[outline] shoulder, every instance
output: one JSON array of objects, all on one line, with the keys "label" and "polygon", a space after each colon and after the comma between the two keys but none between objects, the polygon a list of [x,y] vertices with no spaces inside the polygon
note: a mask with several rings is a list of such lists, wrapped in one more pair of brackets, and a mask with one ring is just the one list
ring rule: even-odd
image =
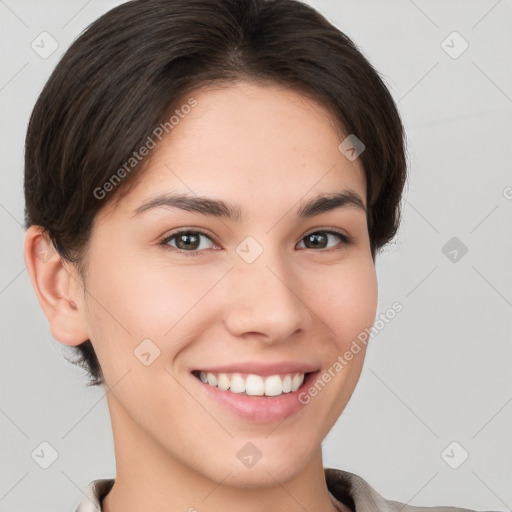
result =
[{"label": "shoulder", "polygon": [[115,479],[98,479],[91,482],[88,486],[75,512],[101,512],[101,501],[111,489],[114,483]]},{"label": "shoulder", "polygon": [[391,500],[386,499],[382,496],[374,489],[361,477],[353,473],[333,468],[324,468],[327,487],[331,494],[337,499],[348,506],[354,511],[361,512],[377,511],[382,512],[476,512],[473,510],[449,506],[421,507],[414,506]]}]

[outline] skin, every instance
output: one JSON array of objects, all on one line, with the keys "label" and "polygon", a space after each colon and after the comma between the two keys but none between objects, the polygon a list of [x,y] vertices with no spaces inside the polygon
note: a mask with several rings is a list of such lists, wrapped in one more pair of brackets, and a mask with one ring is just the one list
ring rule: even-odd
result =
[{"label": "skin", "polygon": [[[364,349],[306,406],[280,423],[258,424],[244,420],[212,401],[198,386],[190,387],[192,369],[249,360],[269,362],[287,360],[314,363],[325,372],[363,330],[373,325],[377,304],[377,283],[364,210],[346,206],[303,220],[296,215],[300,205],[314,196],[349,189],[366,198],[366,180],[359,160],[349,161],[337,148],[344,136],[336,128],[327,109],[289,89],[243,81],[233,85],[193,91],[198,104],[155,149],[140,181],[120,202],[103,208],[97,215],[86,255],[87,280],[83,284],[74,267],[62,261],[56,252],[47,262],[36,257],[47,243],[36,225],[27,230],[24,253],[29,274],[54,338],[66,345],[75,346],[90,338],[102,366],[113,430],[117,468],[116,484],[102,503],[106,512],[199,510],[203,512],[226,510],[263,511],[336,510],[327,493],[320,445],[346,406],[360,376],[364,358]],[[134,217],[133,210],[161,192],[179,192],[225,200],[239,206],[245,218],[239,223],[172,208],[156,208]],[[178,228],[200,229],[213,237],[201,238],[200,255],[188,256],[173,241],[169,250],[158,243]],[[236,248],[248,235],[256,238],[264,252],[250,265],[236,253]],[[160,356],[146,367],[133,354],[135,348],[147,337],[160,349]],[[306,247],[305,235],[335,229],[352,237],[350,245],[331,234],[321,248]],[[246,468],[235,455],[250,440],[263,455],[252,468]]]}]

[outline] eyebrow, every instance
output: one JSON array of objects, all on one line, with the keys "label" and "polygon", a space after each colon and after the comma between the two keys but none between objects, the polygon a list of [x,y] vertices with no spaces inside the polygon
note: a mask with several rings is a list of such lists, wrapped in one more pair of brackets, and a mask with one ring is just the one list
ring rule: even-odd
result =
[{"label": "eyebrow", "polygon": [[[205,215],[228,219],[234,222],[241,222],[244,216],[239,206],[220,200],[205,197],[195,196],[191,196],[184,194],[161,194],[145,202],[139,206],[132,212],[135,216],[152,209],[159,208],[168,207],[181,209],[187,211],[196,212]],[[345,190],[337,193],[319,195],[309,200],[298,209],[297,216],[300,218],[309,218],[339,208],[356,208],[366,213],[366,209],[360,195],[352,190]]]}]

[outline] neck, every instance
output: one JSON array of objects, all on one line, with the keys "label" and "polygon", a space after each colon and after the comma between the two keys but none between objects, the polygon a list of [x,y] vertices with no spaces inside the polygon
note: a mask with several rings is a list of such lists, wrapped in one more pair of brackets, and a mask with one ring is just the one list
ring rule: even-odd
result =
[{"label": "neck", "polygon": [[229,483],[229,473],[225,475],[218,475],[218,479],[214,480],[198,472],[167,452],[129,419],[115,399],[109,398],[109,408],[111,413],[117,471],[114,486],[102,502],[102,512],[140,512],[148,510],[155,512],[181,512],[185,511],[218,512],[228,510],[244,510],[244,512],[264,512],[273,511],[302,512],[307,509],[324,512],[338,512],[327,491],[320,447],[303,469],[285,482],[281,482],[275,477],[271,485],[237,488]]}]

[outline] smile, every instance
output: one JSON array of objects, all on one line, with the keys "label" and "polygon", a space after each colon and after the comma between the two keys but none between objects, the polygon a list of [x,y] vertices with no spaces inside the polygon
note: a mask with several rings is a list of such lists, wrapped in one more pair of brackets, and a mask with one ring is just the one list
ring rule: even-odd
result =
[{"label": "smile", "polygon": [[192,373],[204,383],[221,390],[239,394],[245,394],[249,396],[260,396],[275,397],[286,393],[290,393],[298,390],[303,383],[305,378],[310,373],[293,373],[262,376],[255,374],[249,374],[196,371]]},{"label": "smile", "polygon": [[301,363],[290,361],[270,363],[246,362],[222,366],[214,368],[204,368],[191,371],[191,378],[196,384],[195,388],[201,394],[205,394],[211,401],[229,414],[233,414],[244,420],[253,423],[265,424],[280,422],[304,409],[305,405],[299,398],[302,389],[306,388],[320,373],[319,366],[306,363]]}]

